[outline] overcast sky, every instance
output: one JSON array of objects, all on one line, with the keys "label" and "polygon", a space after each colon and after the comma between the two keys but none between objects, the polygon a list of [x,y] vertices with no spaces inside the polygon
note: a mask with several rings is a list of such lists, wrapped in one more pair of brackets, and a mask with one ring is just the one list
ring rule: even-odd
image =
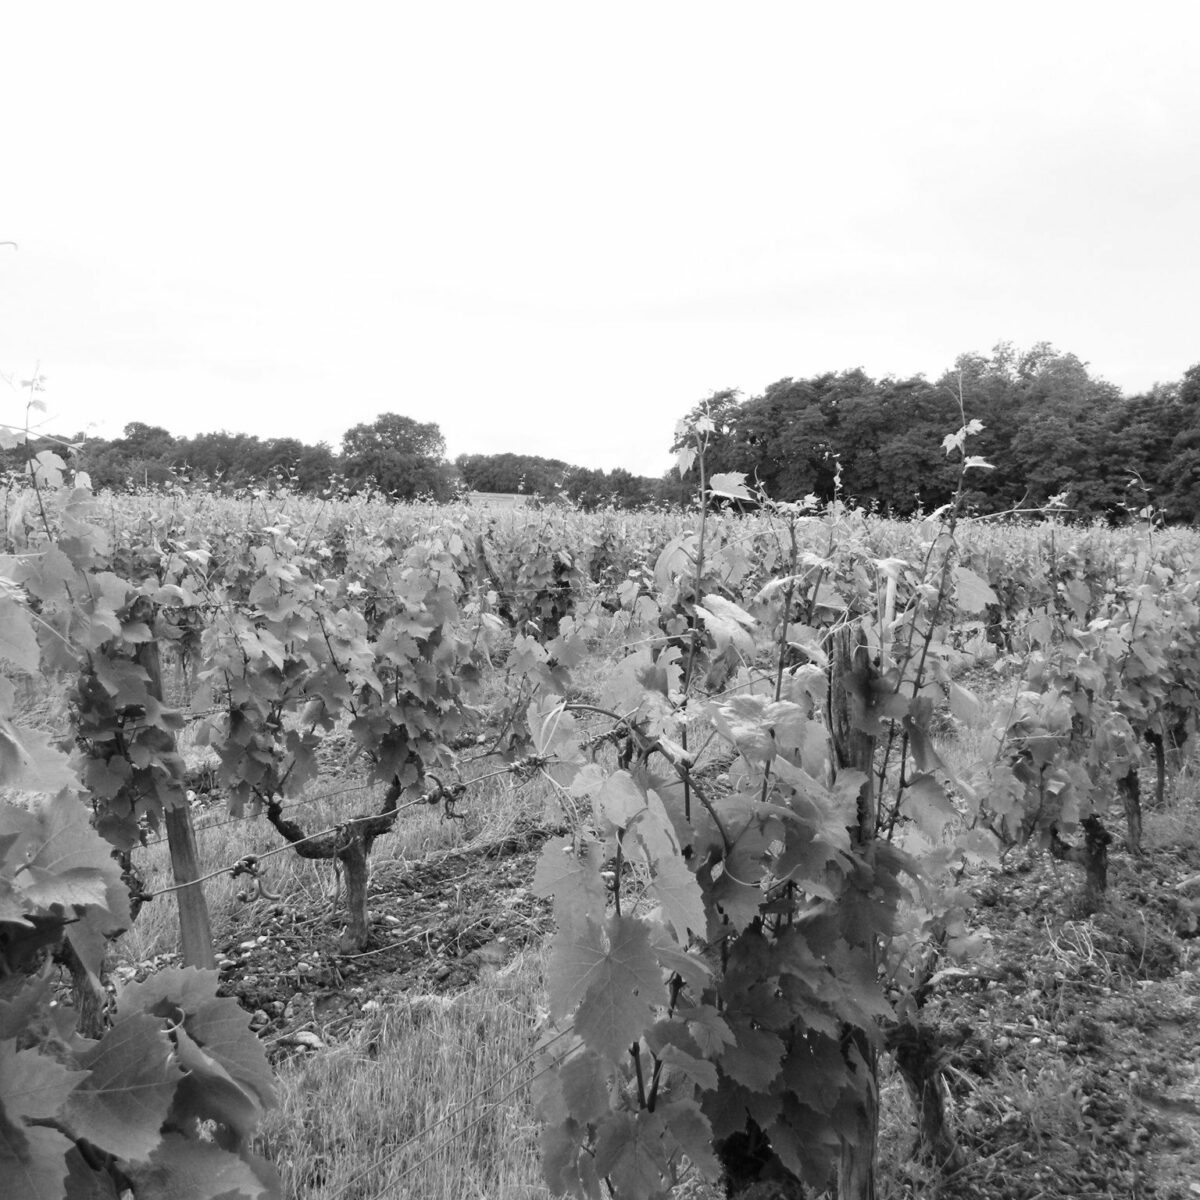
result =
[{"label": "overcast sky", "polygon": [[[347,427],[389,411],[440,424],[450,454],[519,451],[660,475],[675,420],[711,390],[735,386],[752,395],[776,379],[861,366],[874,375],[940,374],[962,352],[1047,340],[1130,392],[1178,377],[1200,357],[1200,7],[1193,3],[696,3],[606,3],[166,4],[11,4],[0,19],[0,235],[20,248],[0,247],[0,371],[18,381],[40,362],[53,429],[113,436],[134,419],[186,434],[219,429],[338,443]],[[21,421],[21,395],[0,385],[0,421]]]}]

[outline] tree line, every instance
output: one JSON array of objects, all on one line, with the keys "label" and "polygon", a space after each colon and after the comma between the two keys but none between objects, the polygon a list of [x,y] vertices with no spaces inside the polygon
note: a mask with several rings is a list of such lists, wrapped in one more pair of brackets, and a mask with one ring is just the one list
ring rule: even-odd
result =
[{"label": "tree line", "polygon": [[446,460],[444,439],[436,423],[421,423],[403,415],[388,413],[346,431],[338,455],[326,442],[308,445],[295,438],[267,438],[224,431],[177,438],[165,428],[136,421],[126,425],[120,438],[31,439],[29,443],[0,453],[0,466],[9,471],[23,471],[27,457],[45,448],[61,449],[61,441],[74,445],[74,466],[87,472],[94,488],[118,491],[185,484],[215,486],[231,492],[258,487],[283,487],[309,494],[353,494],[369,489],[403,500],[423,498],[445,501],[467,491],[518,493],[565,500],[590,508],[611,504],[621,507],[640,507],[659,500],[660,482],[619,468],[606,472],[526,454],[461,455],[452,462]]},{"label": "tree line", "polygon": [[[800,379],[784,378],[744,401],[735,390],[717,391],[687,414],[691,423],[703,414],[711,421],[705,464],[708,471],[742,471],[771,498],[790,502],[810,495],[826,503],[836,495],[899,517],[933,509],[952,499],[958,472],[943,450],[943,438],[973,418],[984,426],[970,441],[969,453],[983,457],[992,469],[971,472],[967,504],[978,513],[1031,510],[1054,504],[1082,520],[1120,521],[1151,506],[1167,520],[1192,522],[1200,518],[1200,363],[1189,368],[1181,379],[1127,398],[1117,387],[1092,375],[1084,362],[1043,342],[1023,352],[1004,342],[987,354],[966,354],[935,381],[923,377],[874,379],[858,369]],[[698,468],[694,466],[675,489],[678,497],[694,493]]]},{"label": "tree line", "polygon": [[[900,517],[934,509],[952,498],[958,475],[942,449],[943,438],[968,419],[984,425],[970,446],[993,469],[972,472],[967,504],[979,513],[1031,510],[1054,504],[1081,519],[1121,520],[1150,506],[1172,522],[1200,520],[1200,363],[1189,368],[1180,379],[1132,396],[1092,374],[1084,362],[1043,342],[1025,351],[1001,342],[988,354],[962,354],[938,379],[873,377],[858,369],[780,380],[746,399],[734,388],[714,392],[690,411],[685,424],[707,416],[706,471],[741,471],[771,499],[830,501],[836,496]],[[202,482],[231,490],[276,485],[314,494],[347,494],[372,489],[402,500],[427,497],[443,502],[464,491],[524,493],[590,507],[691,503],[700,468],[652,480],[620,468],[603,472],[525,453],[464,454],[448,462],[440,427],[391,412],[346,431],[340,447],[223,431],[177,438],[164,428],[132,422],[119,439],[77,439],[76,465],[88,472],[95,487],[114,489]],[[25,454],[43,447],[36,441],[3,454],[7,470],[22,470]]]}]

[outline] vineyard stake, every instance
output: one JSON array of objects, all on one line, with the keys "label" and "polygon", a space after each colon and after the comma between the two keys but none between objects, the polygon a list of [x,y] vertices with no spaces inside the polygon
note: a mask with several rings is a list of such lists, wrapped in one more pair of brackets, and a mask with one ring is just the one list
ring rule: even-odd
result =
[{"label": "vineyard stake", "polygon": [[[210,919],[202,885],[192,886],[180,886],[176,895],[179,913],[181,948],[184,965],[206,969],[216,969]],[[185,799],[183,803],[164,807],[166,830],[174,880],[176,885],[194,884],[201,874],[190,806]],[[161,662],[157,640],[152,639],[137,646],[134,660],[149,675],[147,691],[162,703],[163,697]]]}]

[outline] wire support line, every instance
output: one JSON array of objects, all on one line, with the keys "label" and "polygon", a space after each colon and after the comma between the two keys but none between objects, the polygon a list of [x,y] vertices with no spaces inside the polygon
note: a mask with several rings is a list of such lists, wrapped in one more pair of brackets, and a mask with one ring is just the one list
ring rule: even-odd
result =
[{"label": "wire support line", "polygon": [[[539,756],[532,755],[498,771],[447,787],[431,772],[426,773],[438,784],[434,790],[389,811],[356,817],[258,854],[247,855],[233,863],[198,878],[153,891],[141,893],[140,898],[145,901],[189,887],[198,885],[225,874],[246,874],[257,875],[259,862],[301,844],[342,831],[352,826],[385,818],[393,820],[398,814],[414,807],[442,802],[447,805],[447,814],[453,816],[449,808],[471,784],[505,774],[530,774],[535,770],[558,761],[555,755]],[[368,788],[377,785],[368,783],[326,794],[300,803],[307,803]],[[233,819],[199,827],[197,833],[241,822],[246,818]],[[146,845],[153,846],[170,839],[160,838]]]},{"label": "wire support line", "polygon": [[[528,1062],[545,1051],[556,1042],[573,1031],[573,1025],[568,1026],[529,1052],[454,1109],[392,1148],[343,1184],[329,1199],[337,1200],[372,1172],[384,1166],[409,1146],[427,1136],[462,1113]],[[483,1113],[436,1147],[431,1153],[405,1170],[394,1183],[406,1177],[482,1121],[506,1101],[544,1074],[562,1064],[578,1046],[572,1046],[544,1067],[494,1100]],[[387,1188],[372,1200],[387,1195]]]},{"label": "wire support line", "polygon": [[[288,809],[313,805],[319,802],[359,792],[382,785],[378,782],[363,784],[328,792],[312,797],[288,801],[287,805]],[[208,822],[196,825],[195,830],[197,834],[256,819],[251,814],[218,821]],[[145,842],[143,848],[151,848],[169,841],[166,834]]]},{"label": "wire support line", "polygon": [[292,849],[298,845],[336,833],[355,825],[379,820],[381,815],[390,818],[410,808],[425,804],[433,804],[445,789],[420,797],[385,814],[374,814],[350,819],[337,825],[295,840],[256,855],[245,856],[234,863],[211,872],[201,877],[151,892],[141,894],[141,900],[149,900],[207,882],[224,874],[255,873],[257,862]]}]

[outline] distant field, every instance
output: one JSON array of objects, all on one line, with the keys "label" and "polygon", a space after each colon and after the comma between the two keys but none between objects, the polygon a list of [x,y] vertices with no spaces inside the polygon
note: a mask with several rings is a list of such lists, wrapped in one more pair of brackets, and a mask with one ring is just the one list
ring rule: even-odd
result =
[{"label": "distant field", "polygon": [[529,495],[521,493],[503,493],[469,492],[466,497],[471,506],[484,507],[511,508],[527,508],[531,498]]}]

